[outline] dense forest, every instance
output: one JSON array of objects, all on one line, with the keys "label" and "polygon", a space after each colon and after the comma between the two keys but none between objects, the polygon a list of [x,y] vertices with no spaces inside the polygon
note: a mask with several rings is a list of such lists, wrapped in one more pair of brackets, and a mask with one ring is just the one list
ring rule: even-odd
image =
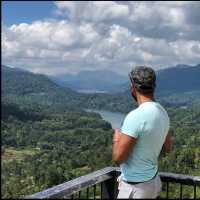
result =
[{"label": "dense forest", "polygon": [[97,114],[80,111],[74,111],[66,110],[61,113],[55,112],[51,109],[45,110],[31,110],[25,107],[21,108],[14,104],[7,104],[3,102],[2,107],[2,143],[3,147],[2,164],[2,193],[4,198],[15,198],[36,192],[79,176],[111,164],[111,146],[112,132],[111,125],[105,121]]},{"label": "dense forest", "polygon": [[[113,131],[109,123],[101,119],[100,115],[83,111],[69,110],[56,111],[56,108],[43,109],[40,107],[30,108],[26,106],[2,102],[2,127],[1,125],[3,150],[2,159],[2,194],[4,198],[15,198],[34,193],[58,184],[107,166],[113,165],[111,158],[111,143]],[[190,108],[169,108],[168,111],[170,115],[172,124],[174,143],[173,151],[165,157],[161,157],[159,165],[161,171],[173,172],[185,174],[200,175],[199,168],[200,170],[200,110],[198,106],[194,106]],[[184,195],[190,198],[190,191]]]},{"label": "dense forest", "polygon": [[[112,137],[113,131],[110,124],[102,119],[99,114],[86,112],[81,109],[87,107],[91,108],[104,109],[115,111],[120,111],[126,113],[131,110],[136,106],[133,102],[130,94],[112,94],[108,95],[102,94],[83,95],[66,88],[61,88],[44,77],[37,74],[35,78],[31,73],[27,78],[27,72],[6,71],[7,75],[3,77],[1,109],[2,107],[1,129],[2,145],[1,180],[2,186],[1,190],[3,198],[19,198],[42,190],[64,182],[104,167],[114,165],[111,159],[112,141]],[[200,102],[190,100],[188,104],[177,104],[170,105],[163,101],[161,102],[167,110],[170,116],[173,133],[174,146],[172,152],[164,157],[161,156],[159,160],[159,167],[160,171],[171,172],[194,175],[200,175]],[[179,186],[175,187],[170,187],[171,195],[175,197],[178,193]],[[184,191],[184,197],[192,197],[192,192],[187,187]],[[200,191],[197,190],[198,197],[200,197]]]}]

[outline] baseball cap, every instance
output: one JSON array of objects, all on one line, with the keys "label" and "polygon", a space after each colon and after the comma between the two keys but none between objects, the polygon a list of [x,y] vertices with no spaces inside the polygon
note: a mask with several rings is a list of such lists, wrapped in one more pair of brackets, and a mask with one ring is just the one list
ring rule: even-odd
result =
[{"label": "baseball cap", "polygon": [[155,72],[151,67],[143,66],[137,66],[129,73],[129,77],[132,83],[136,88],[138,91],[145,94],[154,92],[154,90],[156,86],[156,76]]}]

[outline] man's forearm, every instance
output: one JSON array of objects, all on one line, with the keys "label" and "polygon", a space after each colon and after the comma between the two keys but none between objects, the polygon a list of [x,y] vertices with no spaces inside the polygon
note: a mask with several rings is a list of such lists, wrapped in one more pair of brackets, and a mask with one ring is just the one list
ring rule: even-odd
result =
[{"label": "man's forearm", "polygon": [[166,154],[171,152],[172,151],[172,147],[173,141],[172,137],[170,133],[168,133],[167,138],[166,136],[165,143],[164,143],[161,151],[161,155],[165,156]]},{"label": "man's forearm", "polygon": [[118,147],[117,149],[118,145],[118,141],[113,141],[112,150],[112,159],[116,164],[121,164],[119,163],[118,163],[117,158],[117,151]]},{"label": "man's forearm", "polygon": [[112,153],[112,160],[118,165],[119,165],[124,161],[121,155],[120,156],[119,147],[120,136],[119,138],[115,139],[117,138],[113,138]]},{"label": "man's forearm", "polygon": [[120,164],[124,162],[128,159],[130,152],[132,152],[133,147],[136,141],[136,139],[125,134],[123,134],[119,131],[117,130],[113,137],[112,155],[113,161],[117,163],[118,164]]},{"label": "man's forearm", "polygon": [[115,130],[115,134],[113,135],[112,146],[112,159],[115,163],[117,159],[117,149],[120,138],[120,134],[119,131],[116,133],[117,130]]},{"label": "man's forearm", "polygon": [[160,153],[161,156],[165,156],[172,151],[172,144],[170,144],[170,145],[166,147],[164,144],[163,146]]}]

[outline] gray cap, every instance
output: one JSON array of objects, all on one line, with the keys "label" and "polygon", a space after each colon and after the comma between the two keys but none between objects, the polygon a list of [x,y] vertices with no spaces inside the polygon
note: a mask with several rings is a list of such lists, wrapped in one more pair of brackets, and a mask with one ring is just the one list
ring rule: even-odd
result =
[{"label": "gray cap", "polygon": [[154,92],[154,90],[156,86],[156,76],[155,72],[152,68],[144,66],[137,66],[129,73],[129,77],[132,83],[136,88],[139,92],[146,93],[150,93]]}]

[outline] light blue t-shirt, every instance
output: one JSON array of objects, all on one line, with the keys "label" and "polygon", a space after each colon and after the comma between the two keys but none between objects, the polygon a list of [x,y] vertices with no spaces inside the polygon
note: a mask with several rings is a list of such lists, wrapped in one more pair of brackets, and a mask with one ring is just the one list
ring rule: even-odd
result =
[{"label": "light blue t-shirt", "polygon": [[128,160],[120,165],[122,179],[127,181],[138,182],[148,181],[154,177],[158,169],[158,158],[166,137],[169,130],[169,124],[170,124],[168,115],[164,108],[160,104],[156,102],[146,102],[141,104],[138,108],[130,112],[126,117],[121,128],[121,132],[137,139],[136,143],[133,149],[128,158]]}]

